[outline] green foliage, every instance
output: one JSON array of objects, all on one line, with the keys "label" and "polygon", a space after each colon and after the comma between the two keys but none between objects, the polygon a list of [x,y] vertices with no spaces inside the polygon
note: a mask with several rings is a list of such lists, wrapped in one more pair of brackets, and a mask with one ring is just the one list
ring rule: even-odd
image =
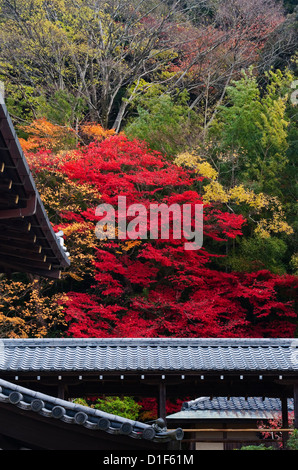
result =
[{"label": "green foliage", "polygon": [[107,413],[124,417],[128,419],[137,420],[142,406],[137,403],[132,397],[126,396],[122,397],[114,396],[105,396],[97,399],[95,404],[93,403],[89,403],[87,399],[81,398],[77,398],[73,401],[77,404],[85,406],[90,406],[91,408],[98,409],[102,411]]},{"label": "green foliage", "polygon": [[59,90],[49,96],[42,95],[35,100],[37,104],[36,109],[37,116],[45,118],[54,124],[70,126],[71,127],[78,121],[82,121],[84,114],[84,109],[86,112],[86,107],[83,98],[77,98],[65,90]]},{"label": "green foliage", "polygon": [[86,400],[82,398],[77,398],[73,400],[74,403],[79,405],[88,407],[89,406]]},{"label": "green foliage", "polygon": [[296,0],[283,0],[283,5],[285,9],[288,13],[293,13],[295,9],[295,6],[297,6]]},{"label": "green foliage", "polygon": [[170,95],[149,88],[148,92],[139,98],[137,105],[137,116],[128,123],[124,130],[128,137],[141,139],[146,141],[151,149],[159,151],[169,156],[175,155],[187,146],[187,142],[193,131],[198,119],[196,115],[190,111],[187,105],[188,94],[185,92],[174,98]]},{"label": "green foliage", "polygon": [[[295,106],[289,103],[286,110],[287,118],[289,122],[287,143],[288,141],[287,155],[288,163],[283,174],[283,178],[281,186],[285,210],[297,235],[298,231],[298,221],[297,217],[298,205],[298,191],[297,168],[298,142],[297,136],[298,134],[297,105]],[[297,245],[297,239],[292,243]],[[289,92],[292,93],[293,89]]]},{"label": "green foliage", "polygon": [[240,451],[241,450],[259,450],[276,450],[272,447],[268,447],[263,444],[259,445],[250,445],[241,447]]},{"label": "green foliage", "polygon": [[250,183],[251,187],[257,191],[262,191],[279,196],[281,195],[280,186],[282,178],[288,163],[287,153],[288,145],[287,141],[289,120],[286,114],[286,105],[288,98],[284,91],[290,89],[290,84],[293,79],[292,75],[288,72],[283,73],[279,71],[268,74],[268,84],[264,94],[262,95],[252,69],[247,72],[243,72],[243,77],[239,80],[234,82],[227,90],[227,105],[220,107],[217,118],[210,132],[210,136],[218,139],[219,148],[221,152],[239,152],[239,160],[237,164],[237,178],[242,182]]},{"label": "green foliage", "polygon": [[[169,7],[168,2],[124,0],[101,2],[80,0],[73,2],[62,0],[47,2],[39,0],[23,1],[0,0],[0,47],[1,51],[0,72],[4,77],[6,85],[11,82],[15,88],[30,86],[33,90],[34,97],[46,97],[60,106],[59,113],[62,117],[64,99],[56,99],[57,92],[65,93],[79,109],[83,98],[84,116],[88,121],[99,122],[105,128],[114,128],[119,132],[125,112],[127,92],[133,84],[143,78],[153,83],[166,81],[164,74],[177,58],[178,52],[183,51],[185,42],[183,35],[179,36],[179,23],[188,24],[187,12],[193,13],[199,8],[195,5],[188,6],[182,0],[172,3]],[[69,114],[69,98],[66,102],[66,114]]]},{"label": "green foliage", "polygon": [[141,406],[131,397],[114,397],[109,396],[98,399],[94,408],[105,412],[124,417],[129,419],[136,420],[138,416]]},{"label": "green foliage", "polygon": [[265,269],[277,274],[282,274],[286,272],[285,257],[287,250],[287,244],[282,240],[276,237],[264,238],[257,236],[249,238],[244,238],[239,242],[239,246],[228,257],[225,264],[229,266],[236,271],[243,271],[250,272]]},{"label": "green foliage", "polygon": [[[232,269],[248,272],[255,269],[268,269],[274,273],[297,272],[297,256],[293,255],[295,251],[297,227],[297,180],[295,176],[297,163],[297,108],[291,103],[290,96],[292,92],[291,84],[294,78],[290,71],[272,70],[261,77],[251,68],[238,80],[233,82],[227,89],[227,102],[219,107],[217,116],[209,131],[208,138],[211,144],[209,159],[218,171],[220,183],[226,188],[233,188],[240,184],[247,190],[252,190],[262,198],[263,194],[276,200],[286,223],[292,228],[292,232],[283,237],[279,232],[275,238],[262,239],[251,235],[251,226],[257,221],[250,209],[246,213],[248,224],[246,236],[229,251],[229,257],[226,264]],[[260,83],[263,79],[266,83],[262,88]],[[281,220],[276,218],[276,224]]]},{"label": "green foliage", "polygon": [[287,447],[291,450],[298,450],[298,429],[294,429],[289,438],[287,442]]},{"label": "green foliage", "polygon": [[234,81],[232,85],[227,88],[227,101],[230,106],[220,106],[217,119],[212,127],[211,135],[215,133],[220,136],[222,150],[232,147],[237,149],[244,148],[250,154],[255,152],[261,136],[261,132],[257,125],[261,111],[260,94],[256,80],[250,70],[250,73],[243,72],[243,76],[239,81]]},{"label": "green foliage", "polygon": [[5,82],[5,99],[6,105],[13,120],[16,128],[18,132],[18,136],[22,137],[26,135],[22,131],[21,125],[25,122],[31,122],[34,118],[34,111],[36,104],[36,99],[34,96],[34,88],[31,86],[26,86],[25,84],[21,84],[17,86],[11,82],[7,82],[4,76],[0,74],[0,81]]}]

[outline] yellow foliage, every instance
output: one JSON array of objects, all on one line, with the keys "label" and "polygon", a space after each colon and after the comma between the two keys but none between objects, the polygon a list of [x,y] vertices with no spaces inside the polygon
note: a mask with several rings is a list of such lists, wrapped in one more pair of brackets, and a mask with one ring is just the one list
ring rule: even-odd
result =
[{"label": "yellow foliage", "polygon": [[[193,169],[199,176],[203,176],[207,181],[203,189],[203,202],[207,204],[216,202],[228,204],[231,207],[243,204],[248,206],[250,219],[254,215],[262,216],[262,211],[269,211],[272,215],[255,222],[255,233],[264,238],[270,237],[270,233],[284,233],[288,235],[293,233],[293,228],[285,221],[285,215],[280,202],[278,198],[261,193],[255,193],[254,191],[244,187],[244,185],[236,185],[229,189],[224,188],[222,184],[218,181],[218,172],[203,158],[192,153],[185,152],[177,156],[173,163]],[[233,159],[237,159],[237,154],[233,153]]]},{"label": "yellow foliage", "polygon": [[[93,264],[95,251],[94,247],[99,244],[95,234],[95,222],[85,220],[81,216],[77,218],[76,216],[88,208],[95,207],[100,203],[101,197],[96,188],[92,188],[90,185],[69,179],[59,172],[52,171],[49,175],[45,174],[43,178],[39,177],[36,182],[42,201],[47,211],[51,221],[57,224],[56,229],[63,231],[64,235],[65,244],[70,254],[71,268],[63,277],[70,277],[78,282],[93,272],[94,268]],[[70,219],[64,218],[64,214],[70,214]],[[60,220],[58,225],[56,219]]]},{"label": "yellow foliage", "polygon": [[61,176],[61,174],[52,172],[50,178],[56,176],[59,183],[54,186],[53,185],[49,185],[47,179],[44,183],[36,182],[41,195],[41,198],[45,206],[49,207],[52,211],[54,210],[58,212],[64,211],[81,212],[81,205],[82,201],[90,201],[90,204],[99,204],[100,196],[97,190],[86,184],[82,184]]},{"label": "yellow foliage", "polygon": [[293,228],[284,220],[284,212],[277,213],[273,213],[272,219],[266,220],[268,219],[261,219],[259,222],[255,232],[262,237],[268,237],[271,232],[276,233],[284,233],[290,236],[293,232]]},{"label": "yellow foliage", "polygon": [[43,337],[48,334],[49,329],[61,328],[64,324],[64,317],[63,308],[59,303],[59,296],[48,297],[43,295],[39,280],[35,279],[29,283],[24,282],[7,280],[6,278],[2,278],[0,282],[0,296],[1,300],[0,309],[0,333],[1,337]]},{"label": "yellow foliage", "polygon": [[199,175],[204,177],[208,179],[215,180],[218,176],[217,171],[205,160],[199,156],[186,152],[185,152],[178,155],[174,161],[178,166],[185,166],[189,168],[193,168]]},{"label": "yellow foliage", "polygon": [[212,181],[204,187],[203,202],[207,204],[213,202],[217,202],[226,203],[230,200],[228,194],[223,187],[218,181]]}]

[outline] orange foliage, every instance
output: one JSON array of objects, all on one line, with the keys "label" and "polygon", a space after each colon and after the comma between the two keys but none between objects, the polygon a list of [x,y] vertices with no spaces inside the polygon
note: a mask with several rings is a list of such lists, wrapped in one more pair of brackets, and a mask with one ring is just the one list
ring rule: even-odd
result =
[{"label": "orange foliage", "polygon": [[31,123],[22,127],[23,130],[29,135],[28,139],[24,139],[20,138],[20,143],[24,151],[34,151],[41,148],[44,148],[52,150],[59,149],[65,147],[65,143],[70,141],[74,139],[75,135],[75,131],[69,127],[53,124],[44,118],[38,118]]},{"label": "orange foliage", "polygon": [[31,123],[22,127],[22,130],[28,134],[28,139],[20,138],[20,143],[24,152],[34,152],[43,148],[44,149],[60,152],[64,150],[69,150],[75,148],[78,142],[82,137],[89,142],[94,141],[101,141],[110,136],[115,135],[115,129],[106,130],[100,125],[96,123],[86,123],[79,127],[78,133],[77,135],[75,130],[67,126],[61,126],[50,122],[44,118],[38,118]]},{"label": "orange foliage", "polygon": [[115,131],[114,129],[108,130],[105,129],[100,125],[96,123],[87,123],[83,125],[82,124],[81,129],[82,133],[86,135],[89,139],[94,140],[101,141],[110,136],[115,135]]}]

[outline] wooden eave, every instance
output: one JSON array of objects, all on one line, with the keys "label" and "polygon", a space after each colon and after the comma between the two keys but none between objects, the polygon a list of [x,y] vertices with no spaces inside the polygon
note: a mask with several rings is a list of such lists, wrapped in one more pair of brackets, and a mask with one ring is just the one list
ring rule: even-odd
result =
[{"label": "wooden eave", "polygon": [[60,244],[53,230],[38,192],[5,104],[0,104],[0,271],[6,273],[21,272],[34,274],[50,278],[60,278],[61,272],[70,265],[70,261]]}]

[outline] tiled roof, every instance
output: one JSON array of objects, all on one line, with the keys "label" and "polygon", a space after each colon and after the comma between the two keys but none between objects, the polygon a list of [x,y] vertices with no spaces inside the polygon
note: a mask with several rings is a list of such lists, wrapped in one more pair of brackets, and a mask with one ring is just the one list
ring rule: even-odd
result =
[{"label": "tiled roof", "polygon": [[[231,398],[223,397],[200,397],[198,399],[186,402],[182,405],[182,410],[207,410],[205,409],[214,410],[260,410],[281,411],[281,403],[280,399],[276,398],[271,398],[265,397],[264,399],[261,397],[229,397]],[[293,400],[288,399],[288,406],[289,410],[293,410]]]},{"label": "tiled roof", "polygon": [[110,372],[115,371],[227,371],[287,372],[292,373],[298,370],[298,339],[228,339],[160,338],[156,339],[134,338],[68,339],[4,339],[0,341],[0,370],[13,371],[102,371]]},{"label": "tiled roof", "polygon": [[0,379],[0,402],[5,402],[24,410],[36,412],[45,417],[53,419],[58,419],[69,424],[80,425],[96,431],[105,431],[110,434],[126,435],[136,439],[143,439],[158,442],[165,442],[173,440],[181,440],[183,437],[183,432],[180,428],[175,430],[168,431],[166,427],[162,423],[160,419],[151,425],[132,420],[91,408],[49,396],[11,383],[4,380]]},{"label": "tiled roof", "polygon": [[[229,419],[271,419],[281,414],[281,400],[277,398],[259,397],[201,397],[194,400],[183,403],[181,411],[168,416],[167,418],[172,419],[220,419],[224,418]],[[288,411],[290,412],[294,410],[293,399],[288,399]]]}]

